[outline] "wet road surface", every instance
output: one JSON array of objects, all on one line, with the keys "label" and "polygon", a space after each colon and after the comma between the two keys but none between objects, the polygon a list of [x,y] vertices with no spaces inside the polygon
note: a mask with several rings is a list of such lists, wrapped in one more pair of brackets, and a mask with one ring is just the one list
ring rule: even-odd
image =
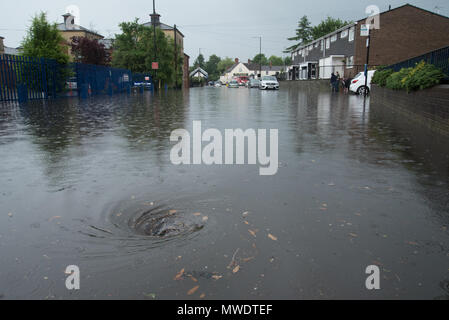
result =
[{"label": "wet road surface", "polygon": [[[181,92],[95,98],[86,102],[75,99],[30,103],[26,106],[0,105],[0,295],[5,299],[326,299],[449,299],[449,203],[447,143],[441,137],[421,135],[416,141],[417,130],[382,112],[376,113],[357,96],[333,95],[329,92],[307,91],[285,86],[278,92],[263,92],[248,89],[202,88]],[[201,120],[204,128],[279,129],[279,170],[276,176],[259,176],[259,166],[173,166],[170,161],[170,133],[177,128],[191,129],[193,120]],[[65,286],[65,267],[78,265],[81,272],[81,291],[68,291]],[[365,267],[375,264],[381,268],[381,291],[367,291]]]}]

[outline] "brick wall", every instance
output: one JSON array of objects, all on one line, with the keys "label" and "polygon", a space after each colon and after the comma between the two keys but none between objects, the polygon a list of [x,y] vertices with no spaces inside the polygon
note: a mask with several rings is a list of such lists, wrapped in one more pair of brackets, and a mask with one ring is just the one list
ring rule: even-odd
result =
[{"label": "brick wall", "polygon": [[382,88],[373,84],[371,94],[371,108],[375,110],[384,109],[388,109],[400,114],[403,120],[419,124],[431,130],[442,134],[449,137],[449,85],[442,85],[429,89],[408,93],[405,91],[398,91]]},{"label": "brick wall", "polygon": [[[426,53],[449,45],[449,18],[444,17],[409,5],[383,13],[380,17],[380,30],[371,30],[372,36],[369,65],[389,65],[415,57]],[[366,37],[360,37],[360,28],[364,21],[360,20],[356,29],[355,64],[363,65],[366,61]]]}]

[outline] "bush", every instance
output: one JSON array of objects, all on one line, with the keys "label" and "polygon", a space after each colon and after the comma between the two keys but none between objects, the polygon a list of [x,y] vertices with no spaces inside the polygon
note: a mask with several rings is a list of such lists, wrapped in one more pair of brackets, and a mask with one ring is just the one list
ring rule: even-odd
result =
[{"label": "bush", "polygon": [[427,64],[422,60],[409,74],[409,75],[402,80],[403,85],[408,92],[416,90],[420,90],[435,86],[439,84],[444,77],[443,72],[435,66],[431,64]]},{"label": "bush", "polygon": [[404,89],[404,85],[402,80],[407,77],[410,72],[411,72],[412,68],[403,68],[398,72],[392,73],[386,80],[386,87],[393,90],[400,90]]},{"label": "bush", "polygon": [[391,76],[394,72],[394,70],[390,69],[381,69],[377,71],[376,71],[373,77],[372,82],[373,83],[380,86],[381,87],[385,87],[386,85],[387,78]]},{"label": "bush", "polygon": [[444,78],[443,72],[434,65],[422,61],[413,68],[402,68],[399,72],[391,73],[387,77],[387,70],[378,71],[373,78],[373,82],[382,86],[382,81],[385,81],[385,86],[390,89],[397,90],[407,90],[407,92],[424,89],[435,86]]}]

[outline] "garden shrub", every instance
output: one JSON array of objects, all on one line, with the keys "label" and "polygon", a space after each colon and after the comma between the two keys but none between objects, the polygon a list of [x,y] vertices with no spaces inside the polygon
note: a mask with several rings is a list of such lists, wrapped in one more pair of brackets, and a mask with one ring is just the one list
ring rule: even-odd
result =
[{"label": "garden shrub", "polygon": [[394,72],[394,70],[390,69],[378,69],[380,70],[376,71],[372,79],[372,83],[373,83],[381,87],[385,87],[386,85],[387,78],[393,74]]},{"label": "garden shrub", "polygon": [[413,68],[404,68],[397,72],[392,72],[391,70],[388,76],[388,70],[383,70],[376,72],[373,78],[373,83],[395,90],[407,90],[407,92],[429,88],[439,84],[444,77],[443,72],[434,65],[422,61]]}]

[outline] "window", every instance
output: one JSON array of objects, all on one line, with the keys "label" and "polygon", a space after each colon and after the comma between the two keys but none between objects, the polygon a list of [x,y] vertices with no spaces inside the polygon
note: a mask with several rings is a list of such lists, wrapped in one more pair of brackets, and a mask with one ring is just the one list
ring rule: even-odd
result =
[{"label": "window", "polygon": [[349,56],[351,57],[347,57],[346,60],[346,68],[349,69],[353,68],[354,62],[354,56]]},{"label": "window", "polygon": [[354,41],[355,31],[353,26],[351,29],[350,27],[349,33],[349,37],[348,41],[350,42]]},{"label": "window", "polygon": [[337,41],[337,34],[333,35],[331,38],[331,42],[333,42]]},{"label": "window", "polygon": [[319,44],[319,42],[316,42],[315,44],[315,48],[318,48]]},{"label": "window", "polygon": [[342,39],[347,37],[348,35],[348,30],[345,30],[341,32],[341,37]]},{"label": "window", "polygon": [[329,49],[330,47],[331,40],[330,42],[330,40],[332,39],[328,38],[326,40],[326,49]]},{"label": "window", "polygon": [[321,51],[324,51],[324,40],[321,40]]},{"label": "window", "polygon": [[312,51],[313,49],[313,45],[311,45],[308,47],[308,51]]}]

